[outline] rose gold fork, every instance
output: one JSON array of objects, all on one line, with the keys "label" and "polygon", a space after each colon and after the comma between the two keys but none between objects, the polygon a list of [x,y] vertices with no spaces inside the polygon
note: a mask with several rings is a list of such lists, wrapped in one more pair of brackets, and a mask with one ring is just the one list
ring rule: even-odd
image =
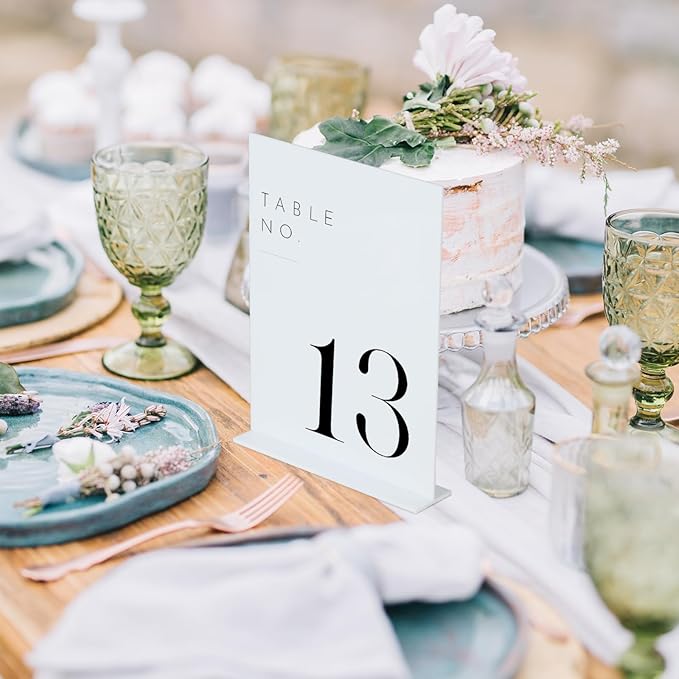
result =
[{"label": "rose gold fork", "polygon": [[204,528],[226,533],[237,533],[246,531],[261,523],[275,512],[297,492],[304,483],[292,474],[287,474],[275,484],[241,508],[223,516],[210,519],[187,519],[155,528],[117,543],[56,564],[47,564],[23,568],[20,573],[28,579],[45,582],[57,580],[72,572],[83,571],[108,560],[128,550],[155,538],[185,529]]}]

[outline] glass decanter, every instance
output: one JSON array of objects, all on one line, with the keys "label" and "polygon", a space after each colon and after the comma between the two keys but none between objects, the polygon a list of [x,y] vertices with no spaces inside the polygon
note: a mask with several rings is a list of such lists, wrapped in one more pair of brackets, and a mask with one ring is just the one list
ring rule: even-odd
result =
[{"label": "glass decanter", "polygon": [[640,369],[638,364],[641,354],[641,341],[637,334],[625,325],[610,326],[602,333],[599,344],[601,359],[587,366],[586,373],[592,382],[593,407],[592,434],[615,434],[627,432],[629,423],[629,408],[634,386],[640,378]]},{"label": "glass decanter", "polygon": [[503,498],[522,493],[528,485],[535,404],[535,396],[524,384],[518,372],[516,361],[516,347],[517,331],[525,321],[510,310],[513,294],[511,284],[504,278],[494,278],[487,282],[484,289],[484,299],[486,307],[476,319],[483,332],[484,361],[478,378],[461,396],[465,458],[465,473],[467,480],[492,497]]}]

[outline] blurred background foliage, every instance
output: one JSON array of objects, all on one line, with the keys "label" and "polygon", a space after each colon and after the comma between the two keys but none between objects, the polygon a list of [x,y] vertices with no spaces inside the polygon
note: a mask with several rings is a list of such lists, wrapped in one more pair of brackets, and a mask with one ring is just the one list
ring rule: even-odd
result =
[{"label": "blurred background foliage", "polygon": [[[679,0],[457,0],[458,10],[483,16],[487,27],[497,30],[497,45],[516,54],[532,89],[539,91],[538,104],[547,118],[566,118],[581,111],[601,123],[616,123],[602,133],[617,136],[623,144],[621,158],[639,168],[669,163],[679,171],[679,137],[675,125],[679,108]],[[279,53],[300,52],[346,56],[369,65],[372,74],[371,91],[382,108],[396,108],[401,94],[422,80],[410,63],[420,31],[443,0],[147,0],[148,12],[143,20],[125,27],[124,42],[134,55],[153,49],[168,49],[194,63],[210,53],[221,53],[262,75],[270,58]],[[71,16],[71,0],[0,0],[0,124],[6,132],[23,108],[26,90],[33,78],[47,70],[72,67],[82,61],[94,38],[93,28]]]}]

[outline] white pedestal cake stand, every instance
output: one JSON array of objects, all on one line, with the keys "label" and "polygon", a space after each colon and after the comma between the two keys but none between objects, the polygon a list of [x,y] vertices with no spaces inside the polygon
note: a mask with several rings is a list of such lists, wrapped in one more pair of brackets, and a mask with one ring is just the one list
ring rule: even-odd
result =
[{"label": "white pedestal cake stand", "polygon": [[[531,246],[525,245],[522,262],[523,283],[515,295],[512,307],[514,311],[526,317],[526,322],[518,334],[523,337],[538,333],[554,324],[565,312],[568,306],[569,298],[568,282],[565,275],[554,262]],[[480,309],[471,309],[440,317],[440,337],[439,352],[481,348],[483,344],[481,330],[475,321]]]}]

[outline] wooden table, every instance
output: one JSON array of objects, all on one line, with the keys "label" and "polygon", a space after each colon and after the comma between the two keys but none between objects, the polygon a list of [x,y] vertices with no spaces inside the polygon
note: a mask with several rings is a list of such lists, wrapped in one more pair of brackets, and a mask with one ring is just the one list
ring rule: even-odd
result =
[{"label": "wooden table", "polygon": [[[69,544],[46,547],[2,550],[0,554],[0,675],[7,679],[30,676],[21,658],[55,623],[64,607],[76,594],[100,577],[110,566],[106,565],[47,584],[28,582],[18,574],[23,565],[58,561],[108,544],[170,521],[188,517],[210,517],[233,509],[263,490],[287,471],[285,464],[243,448],[231,442],[234,436],[248,429],[249,405],[206,368],[201,368],[180,380],[151,384],[159,389],[187,397],[203,405],[212,415],[222,441],[222,449],[216,478],[204,492],[156,515],[148,517],[113,533]],[[396,520],[396,516],[375,499],[300,470],[294,470],[305,482],[304,488],[267,522],[268,526],[302,524],[351,525],[365,523],[384,523]],[[590,387],[582,368],[597,357],[597,337],[605,323],[601,317],[586,322],[574,330],[554,328],[520,343],[520,353],[586,403],[590,402]],[[123,303],[110,318],[83,335],[133,336],[137,329],[127,303]],[[37,365],[95,373],[107,374],[100,363],[101,352],[91,352],[36,362]],[[590,657],[585,658],[586,671],[574,673],[565,667],[563,673],[557,671],[552,658],[540,659],[536,657],[533,662],[545,664],[544,676],[586,676],[595,679],[617,676]]]}]

